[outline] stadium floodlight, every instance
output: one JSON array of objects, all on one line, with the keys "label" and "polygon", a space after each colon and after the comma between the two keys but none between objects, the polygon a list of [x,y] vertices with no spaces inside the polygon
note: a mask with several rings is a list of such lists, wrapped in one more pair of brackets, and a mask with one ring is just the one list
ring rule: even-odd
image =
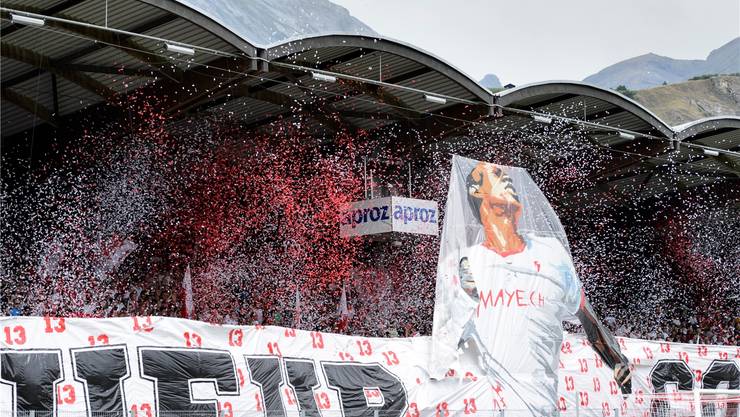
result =
[{"label": "stadium floodlight", "polygon": [[445,98],[427,94],[425,94],[424,97],[427,102],[438,104],[442,104],[442,105],[447,103],[447,101]]},{"label": "stadium floodlight", "polygon": [[620,131],[619,133],[619,137],[623,139],[629,140],[633,140],[637,137],[635,135]]},{"label": "stadium floodlight", "polygon": [[314,80],[332,83],[335,83],[338,79],[334,76],[322,73],[314,72],[312,72],[312,77]]},{"label": "stadium floodlight", "polygon": [[29,25],[40,26],[44,26],[45,22],[43,19],[36,18],[17,14],[11,14],[11,19],[12,23],[17,24]]},{"label": "stadium floodlight", "polygon": [[717,157],[719,156],[719,152],[715,150],[708,149],[704,149],[703,151],[704,155],[710,156]]},{"label": "stadium floodlight", "polygon": [[167,51],[181,54],[190,56],[194,56],[195,55],[195,51],[193,48],[179,45],[171,44],[167,43],[166,45]]},{"label": "stadium floodlight", "polygon": [[544,124],[548,124],[548,125],[552,123],[552,118],[540,115],[534,115],[533,117],[536,122]]}]

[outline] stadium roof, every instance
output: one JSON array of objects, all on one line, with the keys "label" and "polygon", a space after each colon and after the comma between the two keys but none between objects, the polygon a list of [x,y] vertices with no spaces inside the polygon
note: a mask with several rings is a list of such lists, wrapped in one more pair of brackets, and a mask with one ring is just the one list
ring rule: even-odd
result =
[{"label": "stadium roof", "polygon": [[[732,116],[707,118],[675,127],[671,127],[642,105],[614,91],[576,81],[550,81],[522,86],[500,92],[495,102],[505,108],[521,109],[586,122],[579,127],[594,143],[620,151],[606,169],[594,175],[597,185],[589,193],[594,194],[607,190],[630,192],[636,188],[644,195],[660,194],[674,184],[683,189],[729,179],[737,179],[740,173],[740,157],[722,154],[715,156],[706,155],[701,148],[690,148],[691,143],[717,149],[740,151],[740,118]],[[615,127],[647,136],[636,135],[634,140],[626,139],[616,132],[603,129],[603,127]],[[526,120],[519,123],[530,123]]]},{"label": "stadium roof", "polygon": [[[82,114],[95,112],[101,102],[118,99],[136,90],[159,97],[168,113],[177,116],[206,111],[228,112],[241,119],[245,126],[258,129],[278,119],[289,120],[299,114],[315,121],[308,127],[318,135],[344,128],[374,130],[397,124],[440,134],[467,123],[507,123],[514,127],[532,123],[530,111],[581,122],[580,128],[594,143],[626,151],[596,177],[600,189],[639,186],[643,193],[660,193],[665,182],[654,180],[665,173],[666,159],[685,162],[674,179],[685,188],[739,175],[740,159],[730,155],[708,156],[698,149],[679,146],[677,152],[670,148],[677,141],[736,151],[740,150],[740,119],[731,117],[707,119],[673,129],[645,107],[613,91],[578,82],[554,81],[521,86],[494,94],[445,61],[415,47],[397,41],[353,35],[324,35],[294,40],[267,47],[255,46],[203,13],[172,0],[121,0],[104,4],[97,0],[13,0],[2,2],[1,46],[2,128],[3,147],[27,143],[35,128],[64,128]],[[11,12],[44,18],[44,26],[12,24]],[[168,51],[167,43],[192,48],[194,56]],[[613,128],[635,133],[636,140],[626,140]],[[700,177],[688,171],[710,172]],[[332,75],[339,75],[339,82],[331,82]]]}]

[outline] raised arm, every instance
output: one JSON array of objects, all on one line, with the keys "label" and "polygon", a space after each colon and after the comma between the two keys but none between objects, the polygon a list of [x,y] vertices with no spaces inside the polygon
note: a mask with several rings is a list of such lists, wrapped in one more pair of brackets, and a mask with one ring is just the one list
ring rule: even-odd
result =
[{"label": "raised arm", "polygon": [[589,341],[596,352],[609,367],[614,370],[614,377],[616,381],[620,386],[621,391],[625,394],[631,393],[631,374],[627,358],[622,354],[618,343],[606,327],[600,321],[583,293],[580,306],[576,314],[582,325]]}]

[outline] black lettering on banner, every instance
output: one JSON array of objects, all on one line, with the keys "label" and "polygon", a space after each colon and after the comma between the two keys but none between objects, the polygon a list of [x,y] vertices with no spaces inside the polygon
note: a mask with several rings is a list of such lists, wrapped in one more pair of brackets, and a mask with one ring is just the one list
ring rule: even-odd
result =
[{"label": "black lettering on banner", "polygon": [[53,415],[56,409],[55,394],[55,385],[64,379],[60,350],[14,350],[0,352],[0,384],[11,386],[12,408],[15,416],[21,410],[28,411],[33,410],[40,411],[42,416]]},{"label": "black lettering on banner", "polygon": [[378,207],[374,207],[371,209],[370,216],[370,220],[374,222],[380,220],[381,215],[380,210]]},{"label": "black lettering on banner", "polygon": [[[727,382],[727,389],[734,390],[740,389],[740,368],[734,361],[724,360],[713,360],[703,375],[702,382],[702,387],[708,389],[717,389],[721,382]],[[715,415],[715,407],[713,403],[709,403],[702,406],[702,415],[710,416]],[[738,407],[737,402],[728,402],[727,416],[738,415],[736,411]]]},{"label": "black lettering on banner", "polygon": [[280,393],[280,386],[284,383],[282,374],[280,368],[280,362],[277,357],[263,356],[245,356],[247,361],[248,369],[252,382],[260,388],[261,393],[261,397],[264,403],[264,409],[267,417],[285,417],[286,413],[283,405]]},{"label": "black lettering on banner", "polygon": [[716,389],[721,382],[728,382],[728,389],[733,390],[740,389],[740,367],[734,361],[726,360],[713,360],[703,375],[702,384],[702,388],[712,389]]},{"label": "black lettering on banner", "polygon": [[[407,406],[407,396],[405,388],[399,378],[392,374],[379,364],[340,363],[328,362],[322,362],[323,370],[330,388],[339,393],[343,415],[345,410],[351,410],[351,417],[373,417],[375,409],[379,411],[379,415],[386,417],[401,417],[406,410]],[[384,401],[381,407],[369,407],[366,400],[365,388],[380,390]]]},{"label": "black lettering on banner", "polygon": [[437,223],[436,218],[436,210],[434,209],[428,209],[430,214],[429,224],[430,223],[436,224]]},{"label": "black lettering on banner", "polygon": [[386,205],[384,206],[382,206],[382,213],[381,220],[389,220],[388,212],[388,208],[390,208]]},{"label": "black lettering on banner", "polygon": [[[666,384],[676,384],[679,391],[693,391],[694,373],[683,360],[660,360],[655,364],[650,372],[649,377],[652,384],[654,393],[666,393]],[[655,399],[651,401],[650,410],[651,417],[664,416],[668,415],[670,407],[669,403],[662,399]]]},{"label": "black lettering on banner", "polygon": [[125,397],[122,381],[130,376],[127,352],[125,346],[108,346],[97,348],[70,349],[73,365],[74,379],[82,383],[87,404],[88,416],[91,410],[98,412],[105,412],[107,416],[115,417],[119,416],[123,417],[126,412]]},{"label": "black lettering on banner", "polygon": [[314,367],[314,362],[310,360],[289,359],[284,359],[286,371],[289,383],[295,392],[299,407],[299,410],[304,412],[307,417],[314,417],[321,416],[314,398],[313,390],[320,386]]},{"label": "black lettering on banner", "polygon": [[192,383],[209,383],[213,385],[217,394],[233,396],[239,395],[239,385],[234,361],[228,351],[186,348],[163,348],[139,347],[139,362],[141,377],[155,382],[155,407],[158,411],[158,417],[178,416],[185,414],[201,417],[218,417],[217,403],[216,399],[194,399]]}]

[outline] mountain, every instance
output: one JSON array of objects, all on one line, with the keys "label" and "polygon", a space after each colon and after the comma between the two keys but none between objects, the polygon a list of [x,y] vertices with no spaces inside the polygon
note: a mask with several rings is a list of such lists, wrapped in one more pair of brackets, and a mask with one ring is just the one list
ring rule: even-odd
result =
[{"label": "mountain", "polygon": [[731,115],[740,116],[740,76],[716,76],[706,79],[686,82],[635,91],[633,98],[651,110],[661,119],[674,126],[706,117]]},{"label": "mountain", "polygon": [[706,60],[708,67],[709,73],[716,74],[721,74],[736,73],[740,72],[740,37],[738,37],[721,47],[711,52]]},{"label": "mountain", "polygon": [[622,84],[630,89],[641,89],[684,81],[696,76],[707,74],[721,74],[740,73],[740,36],[710,53],[706,60],[689,60],[675,59],[650,53],[622,61],[605,68],[597,73],[585,78],[584,81],[607,88],[614,88]]},{"label": "mountain", "polygon": [[502,86],[500,81],[498,77],[494,74],[486,74],[479,82],[483,87],[491,89],[494,88],[501,88]]},{"label": "mountain", "polygon": [[229,29],[258,46],[265,46],[283,42],[292,38],[330,33],[335,34],[353,34],[378,36],[374,30],[350,14],[348,10],[327,0],[221,0],[217,2],[210,0],[177,0],[200,12],[213,18]]}]

